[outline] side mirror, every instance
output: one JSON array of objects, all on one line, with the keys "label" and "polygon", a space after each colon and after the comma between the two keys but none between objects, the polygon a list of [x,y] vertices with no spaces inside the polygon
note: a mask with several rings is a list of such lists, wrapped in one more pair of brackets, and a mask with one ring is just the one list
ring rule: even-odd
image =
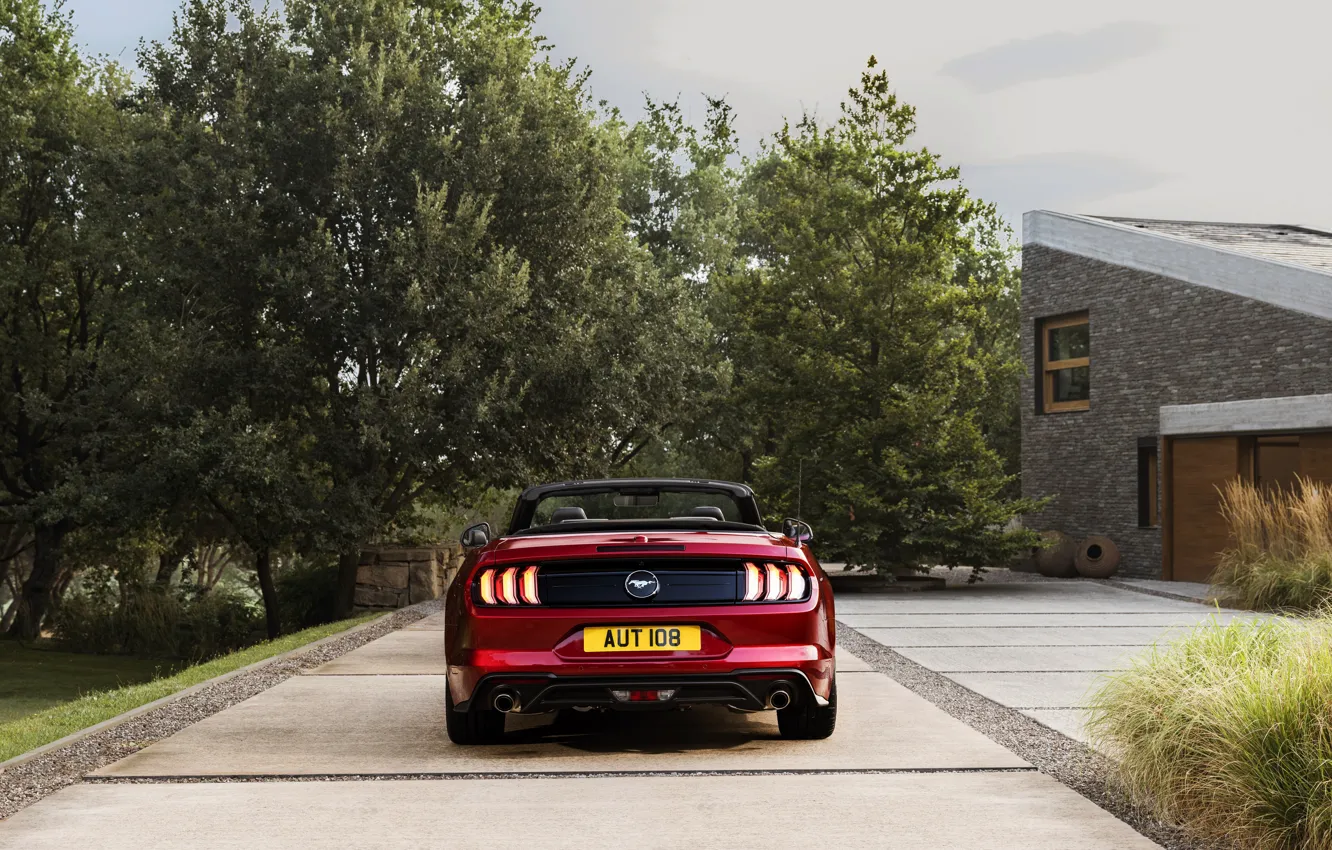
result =
[{"label": "side mirror", "polygon": [[488,522],[483,522],[465,529],[460,537],[460,541],[463,547],[469,549],[481,548],[490,541],[492,532],[491,527]]},{"label": "side mirror", "polygon": [[783,531],[784,535],[794,540],[799,544],[808,543],[814,539],[814,533],[811,526],[807,523],[801,520],[788,518],[783,521]]}]

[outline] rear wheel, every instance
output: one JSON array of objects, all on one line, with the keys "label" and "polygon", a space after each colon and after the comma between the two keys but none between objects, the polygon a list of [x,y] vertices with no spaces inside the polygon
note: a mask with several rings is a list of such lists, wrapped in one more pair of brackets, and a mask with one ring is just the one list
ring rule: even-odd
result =
[{"label": "rear wheel", "polygon": [[833,732],[836,722],[837,700],[835,680],[831,686],[827,706],[820,706],[812,696],[788,707],[777,711],[778,726],[782,738],[796,740],[812,740],[828,738]]},{"label": "rear wheel", "polygon": [[451,690],[446,683],[446,727],[448,736],[455,745],[472,745],[498,743],[502,738],[505,727],[505,717],[503,713],[487,706],[474,706],[470,711],[455,711]]}]

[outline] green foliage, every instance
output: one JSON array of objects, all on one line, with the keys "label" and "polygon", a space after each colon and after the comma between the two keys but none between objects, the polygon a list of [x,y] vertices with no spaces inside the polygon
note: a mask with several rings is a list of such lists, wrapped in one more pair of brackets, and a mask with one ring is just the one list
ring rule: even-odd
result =
[{"label": "green foliage", "polygon": [[1310,850],[1332,846],[1332,726],[1327,707],[1332,704],[1332,616],[1307,620],[1238,621],[1202,626],[1173,645],[1154,648],[1125,672],[1114,674],[1092,699],[1088,729],[1098,746],[1115,756],[1120,777],[1133,798],[1169,822],[1179,823],[1200,837],[1257,850]]},{"label": "green foliage", "polygon": [[[676,104],[648,101],[645,120],[632,125],[592,104],[584,72],[551,61],[533,30],[537,8],[514,0],[293,0],[263,11],[247,0],[184,0],[170,40],[141,48],[137,81],[78,57],[66,18],[31,0],[0,0],[0,375],[0,526],[33,543],[14,632],[35,636],[66,586],[80,587],[58,622],[68,641],[115,650],[205,655],[235,644],[252,624],[248,600],[206,592],[220,572],[201,570],[189,595],[169,587],[202,548],[247,553],[269,633],[330,617],[327,575],[338,558],[334,612],[349,610],[360,545],[376,540],[436,538],[463,521],[500,514],[494,497],[537,479],[632,473],[706,474],[757,482],[776,517],[799,509],[819,526],[824,554],[875,567],[1000,563],[1027,541],[1001,529],[1030,505],[1015,500],[1018,281],[1007,234],[932,153],[908,145],[915,116],[871,70],[832,129],[807,119],[779,134],[754,162],[738,164],[730,106],[714,99],[702,127],[691,127]],[[92,564],[118,576],[99,596]],[[282,569],[277,552],[299,556]]]},{"label": "green foliage", "polygon": [[262,623],[252,595],[227,587],[219,587],[205,595],[196,597],[128,580],[117,580],[106,568],[94,568],[84,572],[80,588],[65,597],[56,616],[56,636],[66,648],[79,652],[137,655],[198,660],[233,651],[253,643]]},{"label": "green foliage", "polygon": [[297,556],[284,565],[277,574],[276,581],[284,630],[291,631],[316,626],[337,619],[338,582],[338,562],[332,557],[303,557]]},{"label": "green foliage", "polygon": [[[430,7],[403,0],[299,0],[285,4],[285,17],[256,12],[248,2],[197,0],[188,4],[170,43],[147,48],[137,109],[166,119],[160,140],[175,171],[152,170],[175,207],[154,236],[175,315],[187,317],[184,338],[205,340],[183,357],[174,404],[194,419],[161,444],[178,448],[170,469],[193,470],[207,498],[255,553],[286,546],[347,552],[403,521],[419,497],[455,498],[482,485],[508,486],[541,477],[598,472],[616,435],[653,431],[685,394],[700,361],[701,311],[682,277],[661,274],[627,235],[616,182],[627,148],[618,122],[597,120],[578,74],[541,56],[528,4],[481,2]],[[341,580],[345,607],[355,562],[346,561]]]},{"label": "green foliage", "polygon": [[1007,531],[1009,521],[1035,505],[1011,498],[1012,482],[995,438],[1013,423],[1007,386],[1020,374],[1014,344],[992,344],[1015,330],[1016,277],[1009,271],[1011,250],[993,209],[971,198],[933,152],[909,147],[915,110],[898,100],[872,60],[835,126],[823,128],[810,116],[779,134],[747,172],[743,243],[753,260],[728,281],[729,323],[737,375],[734,403],[748,425],[747,464],[774,514],[800,512],[820,529],[824,556],[878,569],[916,568],[934,564],[985,566],[1006,563],[1034,543],[1029,533]]}]

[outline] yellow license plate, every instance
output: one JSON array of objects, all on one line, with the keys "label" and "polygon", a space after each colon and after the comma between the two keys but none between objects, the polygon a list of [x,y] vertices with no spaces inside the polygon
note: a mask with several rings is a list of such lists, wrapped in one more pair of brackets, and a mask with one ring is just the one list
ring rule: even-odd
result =
[{"label": "yellow license plate", "polygon": [[585,627],[584,631],[583,646],[585,652],[648,652],[701,650],[701,631],[699,626],[681,626],[663,625],[652,626]]}]

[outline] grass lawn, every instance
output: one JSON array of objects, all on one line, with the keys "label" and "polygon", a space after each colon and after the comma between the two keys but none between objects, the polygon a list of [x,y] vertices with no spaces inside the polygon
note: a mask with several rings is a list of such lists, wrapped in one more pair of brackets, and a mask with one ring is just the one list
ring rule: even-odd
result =
[{"label": "grass lawn", "polygon": [[0,641],[0,725],[94,692],[110,690],[147,681],[176,672],[184,663],[124,656],[73,653],[39,648],[27,648],[14,641]]},{"label": "grass lawn", "polygon": [[[0,762],[201,682],[329,636],[378,617],[382,613],[369,613],[362,616],[311,628],[173,672],[164,667],[168,662],[28,650],[0,645],[0,731]],[[10,709],[14,696],[21,693],[19,699],[38,709],[34,714]],[[84,665],[88,678],[76,682],[73,675],[77,665]],[[155,667],[163,667],[164,678],[152,678]],[[11,659],[20,659],[18,673],[11,670]],[[24,679],[23,664],[33,678]],[[28,655],[61,657],[32,659]],[[124,665],[119,667],[108,666],[109,661]]]}]

